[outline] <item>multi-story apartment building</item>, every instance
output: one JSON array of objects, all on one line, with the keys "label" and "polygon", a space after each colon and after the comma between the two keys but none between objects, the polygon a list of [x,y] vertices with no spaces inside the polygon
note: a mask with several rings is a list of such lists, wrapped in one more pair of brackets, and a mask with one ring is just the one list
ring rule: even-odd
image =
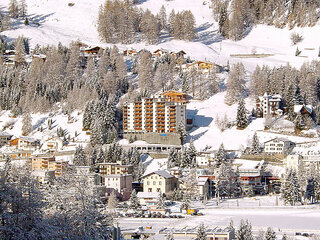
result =
[{"label": "multi-story apartment building", "polygon": [[185,95],[177,92],[176,93],[172,92],[167,96],[164,94],[150,98],[144,98],[140,101],[129,104],[123,107],[123,128],[124,134],[131,133],[146,133],[150,132],[157,133],[172,133],[177,132],[178,127],[181,123],[185,125],[186,120],[186,116]]},{"label": "multi-story apartment building", "polygon": [[117,163],[99,163],[99,173],[102,175],[106,175],[123,174],[132,174],[133,172],[133,165],[123,165],[119,162]]},{"label": "multi-story apartment building", "polygon": [[148,174],[143,177],[143,191],[146,192],[160,192],[166,194],[172,191],[178,187],[178,182],[177,178],[168,173],[168,172],[164,170],[160,170]]},{"label": "multi-story apartment building", "polygon": [[31,170],[34,171],[44,170],[45,171],[55,171],[55,175],[58,176],[62,174],[67,168],[68,166],[68,162],[66,161],[56,161],[55,157],[53,156],[39,155],[41,156],[32,156],[31,161]]},{"label": "multi-story apartment building", "polygon": [[281,97],[280,95],[274,95],[272,96],[265,93],[264,96],[261,96],[257,98],[256,103],[256,109],[258,117],[265,117],[268,115],[274,116],[278,116],[282,115],[283,111],[280,109]]}]

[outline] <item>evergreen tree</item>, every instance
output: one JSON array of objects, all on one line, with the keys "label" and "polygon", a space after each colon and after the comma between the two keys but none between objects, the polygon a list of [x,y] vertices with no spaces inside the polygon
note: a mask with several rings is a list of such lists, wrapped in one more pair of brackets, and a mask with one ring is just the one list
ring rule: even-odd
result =
[{"label": "evergreen tree", "polygon": [[181,145],[183,145],[183,144],[185,140],[187,135],[185,127],[185,124],[181,122],[178,127],[178,130],[177,131],[180,136]]},{"label": "evergreen tree", "polygon": [[303,130],[305,125],[301,114],[300,111],[296,116],[295,120],[294,121],[296,129],[301,130]]},{"label": "evergreen tree", "polygon": [[89,165],[87,157],[83,148],[80,144],[79,146],[77,146],[75,154],[74,153],[73,165],[78,166],[87,166]]},{"label": "evergreen tree", "polygon": [[282,237],[282,240],[288,240],[288,238],[285,232]]},{"label": "evergreen tree", "polygon": [[266,231],[264,239],[267,240],[274,240],[276,239],[276,235],[273,229],[269,227],[268,227],[267,231]]},{"label": "evergreen tree", "polygon": [[315,182],[313,177],[311,177],[310,179],[309,177],[307,184],[305,193],[304,197],[312,203],[314,203],[315,195]]},{"label": "evergreen tree", "polygon": [[251,153],[254,154],[259,154],[261,151],[259,140],[256,131],[253,136],[251,149]]},{"label": "evergreen tree", "polygon": [[286,204],[294,205],[299,202],[301,202],[300,185],[299,187],[298,179],[296,175],[296,172],[292,169],[287,169],[285,177],[281,185],[281,197]]},{"label": "evergreen tree", "polygon": [[116,195],[115,191],[112,191],[108,199],[108,209],[112,210],[112,211],[116,210],[114,209],[117,208],[118,204],[118,199]]},{"label": "evergreen tree", "polygon": [[165,209],[166,207],[166,206],[163,195],[162,195],[160,191],[159,197],[158,197],[156,205],[157,209]]},{"label": "evergreen tree", "polygon": [[206,240],[207,238],[206,229],[203,223],[202,223],[198,226],[197,231],[197,235],[196,239],[199,240]]},{"label": "evergreen tree", "polygon": [[24,41],[23,36],[19,36],[16,41],[15,52],[15,62],[17,65],[21,65],[25,63],[25,57],[26,53],[25,49],[25,45]]},{"label": "evergreen tree", "polygon": [[226,162],[227,156],[226,151],[225,151],[223,143],[221,143],[221,144],[216,154],[215,153],[215,157],[214,160],[215,158],[214,166],[217,168],[219,168],[222,163],[225,162]]},{"label": "evergreen tree", "polygon": [[241,101],[241,99],[245,91],[245,69],[243,64],[242,63],[238,63],[233,65],[230,71],[229,76],[227,82],[227,92],[225,96],[225,102],[230,105],[236,102]]},{"label": "evergreen tree", "polygon": [[131,196],[129,200],[129,208],[135,210],[136,210],[140,209],[140,205],[139,200],[137,197],[137,194],[135,189],[134,189],[131,194]]},{"label": "evergreen tree", "polygon": [[236,232],[236,239],[239,240],[253,240],[254,238],[252,232],[252,227],[248,220],[246,221],[245,221],[242,219],[240,223],[239,229]]},{"label": "evergreen tree", "polygon": [[216,178],[216,198],[223,198],[230,197],[233,193],[233,172],[231,166],[231,164],[227,162],[222,162],[217,171]]},{"label": "evergreen tree", "polygon": [[171,148],[168,154],[168,158],[167,167],[168,169],[172,168],[176,166],[178,166],[178,154],[176,150],[172,148],[172,150]]},{"label": "evergreen tree", "polygon": [[247,110],[246,110],[244,101],[241,97],[238,107],[237,112],[237,126],[239,129],[243,129],[247,127],[248,125],[248,121],[246,113]]},{"label": "evergreen tree", "polygon": [[183,197],[183,201],[181,205],[181,209],[186,210],[187,210],[191,207],[190,198],[187,194],[184,194]]},{"label": "evergreen tree", "polygon": [[19,16],[19,11],[18,4],[16,0],[10,0],[9,7],[9,12],[11,16],[11,17],[16,18]]},{"label": "evergreen tree", "polygon": [[29,112],[28,112],[23,115],[22,126],[22,135],[25,136],[29,135],[32,131],[33,129],[32,124],[32,120],[31,116]]},{"label": "evergreen tree", "polygon": [[21,17],[25,17],[27,13],[27,5],[25,0],[20,0],[19,3],[18,8],[19,12],[19,16]]},{"label": "evergreen tree", "polygon": [[288,91],[286,102],[286,110],[288,118],[288,120],[293,121],[295,119],[294,106],[294,101],[295,103],[294,96],[294,90],[293,85],[290,85]]}]

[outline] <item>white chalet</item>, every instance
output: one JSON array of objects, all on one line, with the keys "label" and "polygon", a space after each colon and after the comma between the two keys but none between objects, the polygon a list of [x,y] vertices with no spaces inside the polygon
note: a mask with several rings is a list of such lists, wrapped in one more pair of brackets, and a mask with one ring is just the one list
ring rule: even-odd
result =
[{"label": "white chalet", "polygon": [[63,149],[63,143],[64,143],[62,139],[58,137],[52,137],[44,141],[44,142],[40,150],[53,152],[60,151]]},{"label": "white chalet", "polygon": [[264,152],[267,154],[275,154],[288,155],[294,144],[289,140],[284,138],[274,138],[264,143]]},{"label": "white chalet", "polygon": [[256,103],[256,107],[257,115],[261,117],[266,117],[267,115],[276,116],[281,116],[283,113],[284,112],[280,109],[281,95],[274,95],[272,96],[265,93],[264,96],[261,96],[257,98]]}]

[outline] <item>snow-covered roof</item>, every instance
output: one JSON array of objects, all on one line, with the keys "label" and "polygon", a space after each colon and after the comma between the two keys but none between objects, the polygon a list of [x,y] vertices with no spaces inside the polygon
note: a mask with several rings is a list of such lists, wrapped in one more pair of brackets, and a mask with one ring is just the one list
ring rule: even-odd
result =
[{"label": "snow-covered roof", "polygon": [[23,137],[25,136],[19,138],[22,140],[28,142],[40,142],[38,141],[40,140],[29,137]]},{"label": "snow-covered roof", "polygon": [[0,137],[11,136],[13,135],[8,133],[7,132],[1,131],[0,131]]},{"label": "snow-covered roof", "polygon": [[171,178],[175,177],[173,176],[168,172],[165,170],[157,170],[159,171],[155,171],[148,174],[144,176],[144,177],[148,176],[152,174],[156,174],[165,178]]},{"label": "snow-covered roof", "polygon": [[159,192],[138,192],[137,195],[138,198],[158,198],[160,194]]},{"label": "snow-covered roof", "polygon": [[277,137],[278,138],[274,138],[265,142],[266,143],[277,140],[283,142],[291,142],[291,141],[285,138]]},{"label": "snow-covered roof", "polygon": [[200,177],[202,178],[197,178],[197,185],[200,186],[204,186],[208,180],[210,178],[206,177]]},{"label": "snow-covered roof", "polygon": [[311,114],[312,112],[312,105],[294,105],[294,112],[296,113],[300,112],[303,107]]}]

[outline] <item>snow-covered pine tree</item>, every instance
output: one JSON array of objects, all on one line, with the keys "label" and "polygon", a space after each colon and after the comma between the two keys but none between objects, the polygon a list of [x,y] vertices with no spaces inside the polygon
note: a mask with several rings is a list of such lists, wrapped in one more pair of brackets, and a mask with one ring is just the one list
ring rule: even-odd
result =
[{"label": "snow-covered pine tree", "polygon": [[185,140],[187,135],[185,127],[185,124],[181,122],[178,127],[177,131],[180,136],[180,141],[182,146]]},{"label": "snow-covered pine tree", "polygon": [[206,240],[207,238],[206,228],[205,227],[203,223],[202,223],[198,226],[197,230],[197,234],[196,239],[199,240]]},{"label": "snow-covered pine tree", "polygon": [[167,17],[166,10],[163,4],[162,7],[161,7],[157,16],[159,23],[160,30],[163,30],[167,31],[168,29]]},{"label": "snow-covered pine tree", "polygon": [[315,182],[313,177],[312,177],[308,179],[306,189],[305,191],[304,198],[308,200],[312,203],[314,203],[315,193]]},{"label": "snow-covered pine tree", "polygon": [[214,162],[214,166],[217,168],[219,168],[222,163],[222,162],[226,162],[227,156],[226,152],[224,148],[224,144],[222,142],[216,154],[215,155]]},{"label": "snow-covered pine tree", "polygon": [[241,197],[243,193],[242,188],[242,181],[240,175],[238,167],[237,169],[234,173],[232,180],[233,181],[232,186],[232,196],[236,198]]},{"label": "snow-covered pine tree", "polygon": [[294,120],[295,126],[297,130],[303,130],[305,125],[301,114],[300,111],[298,114],[297,112],[296,118]]},{"label": "snow-covered pine tree", "polygon": [[191,169],[189,173],[185,176],[183,180],[184,182],[185,187],[187,196],[193,199],[197,197],[197,188],[194,187],[198,184],[197,180],[197,176],[196,169],[194,168],[192,169]]},{"label": "snow-covered pine tree", "polygon": [[233,185],[232,187],[233,179],[233,172],[231,166],[232,165],[228,162],[222,162],[219,167],[217,172],[216,179],[216,197],[217,199],[221,198],[225,198],[231,196],[233,193]]},{"label": "snow-covered pine tree", "polygon": [[231,105],[239,101],[244,93],[245,89],[245,69],[243,64],[242,63],[238,63],[233,65],[230,71],[229,76],[227,82],[227,92],[225,98],[225,102],[230,105]]},{"label": "snow-covered pine tree", "polygon": [[243,218],[240,222],[240,224],[239,228],[236,232],[236,239],[239,240],[253,240],[254,238],[252,232],[252,227],[248,220],[244,221]]},{"label": "snow-covered pine tree", "polygon": [[176,166],[178,166],[178,154],[176,150],[172,148],[169,152],[168,155],[167,167],[168,169],[172,168]]},{"label": "snow-covered pine tree", "polygon": [[25,63],[25,57],[26,53],[25,48],[25,44],[23,36],[19,36],[16,41],[15,52],[15,62],[17,65],[21,65]]},{"label": "snow-covered pine tree", "polygon": [[83,145],[78,145],[80,146],[77,146],[74,156],[73,163],[73,165],[78,166],[87,166],[89,165],[88,160],[88,159],[85,152],[83,147],[81,146]]},{"label": "snow-covered pine tree", "polygon": [[271,227],[268,227],[264,237],[265,240],[274,240],[276,239],[276,235],[274,231]]},{"label": "snow-covered pine tree", "polygon": [[112,191],[108,199],[108,209],[112,211],[113,211],[117,208],[118,204],[118,199],[116,194],[115,191]]},{"label": "snow-covered pine tree", "polygon": [[19,16],[19,11],[18,4],[16,0],[10,0],[9,7],[9,12],[11,16],[11,17],[16,18]]},{"label": "snow-covered pine tree", "polygon": [[189,167],[192,168],[196,167],[197,164],[196,163],[197,150],[196,149],[193,142],[193,139],[191,139],[189,144],[189,148],[187,149],[187,153],[188,157]]},{"label": "snow-covered pine tree", "polygon": [[292,206],[296,205],[296,203],[301,202],[301,198],[300,187],[298,181],[298,177],[297,179],[296,172],[292,169],[287,169],[286,172],[285,177],[281,185],[281,197],[286,204],[290,204]]},{"label": "snow-covered pine tree", "polygon": [[236,119],[237,124],[237,128],[239,129],[243,129],[247,127],[248,125],[248,120],[246,112],[247,112],[243,98],[241,98],[239,102],[238,108],[237,111],[237,121]]},{"label": "snow-covered pine tree", "polygon": [[29,135],[32,132],[33,128],[32,124],[32,120],[31,116],[29,112],[27,112],[23,115],[22,124],[22,135],[25,136]]},{"label": "snow-covered pine tree", "polygon": [[295,118],[294,106],[295,102],[294,95],[294,89],[293,85],[290,85],[288,89],[288,92],[286,100],[286,109],[288,120],[293,121]]},{"label": "snow-covered pine tree", "polygon": [[159,196],[157,200],[156,205],[157,209],[165,209],[166,207],[166,205],[164,199],[163,194],[160,192]]},{"label": "snow-covered pine tree", "polygon": [[19,3],[18,8],[19,12],[19,16],[21,17],[25,17],[27,14],[27,5],[25,0],[20,0]]},{"label": "snow-covered pine tree", "polygon": [[185,193],[183,196],[183,201],[180,207],[182,208],[180,209],[187,210],[191,207],[190,198],[188,195],[188,194]]},{"label": "snow-covered pine tree", "polygon": [[288,237],[286,233],[284,233],[282,237],[282,240],[288,240]]},{"label": "snow-covered pine tree", "polygon": [[90,142],[92,146],[101,145],[105,143],[106,141],[106,130],[104,126],[104,123],[100,120],[102,119],[96,118],[98,119],[94,119],[92,124],[91,127],[91,131]]},{"label": "snow-covered pine tree", "polygon": [[140,209],[140,205],[139,200],[137,197],[137,193],[135,189],[131,192],[131,195],[129,201],[129,208],[134,210],[138,210]]},{"label": "snow-covered pine tree", "polygon": [[254,154],[258,154],[262,151],[261,150],[259,139],[256,132],[255,132],[253,136],[251,149],[251,153]]}]

